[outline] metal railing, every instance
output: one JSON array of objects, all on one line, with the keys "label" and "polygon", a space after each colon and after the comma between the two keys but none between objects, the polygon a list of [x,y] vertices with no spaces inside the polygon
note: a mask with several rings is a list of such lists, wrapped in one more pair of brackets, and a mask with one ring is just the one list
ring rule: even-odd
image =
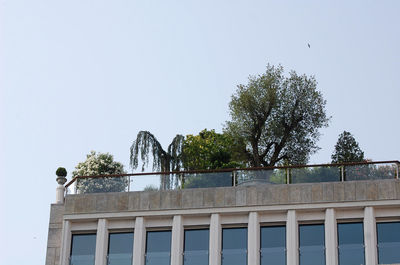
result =
[{"label": "metal railing", "polygon": [[396,160],[391,161],[366,162],[346,163],[305,165],[243,168],[210,170],[163,172],[141,173],[89,176],[77,176],[65,185],[67,194],[73,194],[107,192],[149,191],[170,190],[197,188],[247,186],[265,184],[285,184],[308,183],[332,182],[366,180],[399,179],[399,175],[400,161]]}]

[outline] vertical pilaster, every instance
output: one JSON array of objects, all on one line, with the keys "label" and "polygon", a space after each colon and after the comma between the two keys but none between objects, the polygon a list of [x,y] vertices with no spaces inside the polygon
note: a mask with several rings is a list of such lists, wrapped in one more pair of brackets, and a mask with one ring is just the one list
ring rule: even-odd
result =
[{"label": "vertical pilaster", "polygon": [[107,263],[106,256],[107,258],[108,234],[108,221],[105,219],[100,219],[99,218],[98,223],[96,238],[96,246],[95,261],[95,265],[106,265]]},{"label": "vertical pilaster", "polygon": [[210,238],[209,247],[209,265],[221,265],[221,243],[222,237],[221,224],[220,215],[218,214],[213,214],[211,215],[210,226],[210,232],[209,230],[210,235],[209,240]]},{"label": "vertical pilaster", "polygon": [[287,257],[287,264],[294,265],[298,265],[299,263],[299,252],[298,231],[298,224],[297,220],[296,211],[294,210],[289,210],[287,214],[287,227],[286,225],[287,231],[286,235]]},{"label": "vertical pilaster", "polygon": [[143,217],[137,217],[135,221],[134,235],[133,258],[133,264],[136,265],[144,265],[145,263],[145,254],[146,234],[146,230],[145,226],[144,219]]},{"label": "vertical pilaster", "polygon": [[71,236],[72,238],[71,231],[71,222],[69,221],[63,221],[63,227],[61,246],[60,261],[60,265],[69,265],[69,257],[71,249]]},{"label": "vertical pilaster", "polygon": [[184,230],[182,216],[178,215],[173,217],[172,230],[171,254],[171,264],[178,265],[182,265],[183,263],[183,248],[184,234]]},{"label": "vertical pilaster", "polygon": [[377,249],[376,223],[375,216],[375,212],[373,207],[365,207],[364,212],[364,230],[365,252],[365,257],[366,265],[374,265],[378,264]]},{"label": "vertical pilaster", "polygon": [[337,223],[336,219],[335,210],[331,208],[327,209],[326,208],[325,217],[325,244],[326,252],[325,251],[326,258],[326,265],[338,265],[338,261],[337,234]]},{"label": "vertical pilaster", "polygon": [[248,231],[248,264],[256,265],[260,265],[260,229],[259,216],[257,212],[250,212],[249,214]]},{"label": "vertical pilaster", "polygon": [[63,204],[64,202],[64,197],[65,189],[64,185],[58,185],[56,189],[56,204]]}]

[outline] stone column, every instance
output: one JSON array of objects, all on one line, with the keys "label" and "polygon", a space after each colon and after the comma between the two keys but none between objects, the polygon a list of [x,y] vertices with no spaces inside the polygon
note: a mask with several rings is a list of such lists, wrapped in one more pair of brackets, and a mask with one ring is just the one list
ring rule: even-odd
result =
[{"label": "stone column", "polygon": [[64,184],[66,183],[67,179],[65,177],[59,176],[58,176],[56,180],[58,184],[58,185],[56,189],[56,204],[63,204],[64,202],[64,197],[65,189]]},{"label": "stone column", "polygon": [[337,234],[337,223],[335,214],[335,210],[331,208],[327,209],[326,208],[325,217],[325,244],[326,252],[325,250],[326,260],[326,265],[338,265],[338,261]]},{"label": "stone column", "polygon": [[144,265],[145,263],[145,254],[146,234],[146,229],[143,217],[137,217],[135,221],[134,235],[133,258],[133,264],[136,265]]},{"label": "stone column", "polygon": [[286,228],[287,230],[286,235],[287,257],[287,264],[294,265],[299,265],[299,252],[298,231],[298,224],[297,220],[296,211],[294,210],[289,210],[287,214],[287,223]]},{"label": "stone column", "polygon": [[184,234],[184,230],[182,216],[178,215],[179,216],[174,216],[173,221],[172,227],[171,258],[171,264],[178,265],[182,265],[183,263],[183,248]]},{"label": "stone column", "polygon": [[71,244],[71,239],[72,235],[71,234],[71,222],[69,221],[63,221],[63,228],[61,246],[60,261],[60,265],[69,265],[69,257],[71,249],[70,250]]},{"label": "stone column", "polygon": [[260,229],[259,216],[257,212],[250,212],[249,216],[248,229],[248,264],[256,265],[260,265]]},{"label": "stone column", "polygon": [[378,264],[377,249],[377,242],[376,227],[375,212],[373,207],[365,207],[364,212],[364,231],[365,257],[366,265],[374,265]]},{"label": "stone column", "polygon": [[95,261],[95,265],[106,265],[107,263],[106,256],[107,258],[108,237],[108,221],[105,219],[100,219],[99,218],[98,223],[96,238],[96,246]]},{"label": "stone column", "polygon": [[209,265],[221,265],[221,240],[222,236],[221,225],[220,215],[218,214],[212,214],[211,216],[210,225],[209,236],[210,234],[209,251]]}]

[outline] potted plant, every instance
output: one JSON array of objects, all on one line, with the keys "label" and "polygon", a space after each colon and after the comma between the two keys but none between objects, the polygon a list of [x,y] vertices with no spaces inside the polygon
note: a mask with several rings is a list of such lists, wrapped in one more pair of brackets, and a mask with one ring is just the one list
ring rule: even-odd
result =
[{"label": "potted plant", "polygon": [[67,170],[63,167],[59,167],[56,171],[56,175],[57,175],[56,181],[59,183],[57,184],[64,185],[67,180],[66,178],[67,174]]}]

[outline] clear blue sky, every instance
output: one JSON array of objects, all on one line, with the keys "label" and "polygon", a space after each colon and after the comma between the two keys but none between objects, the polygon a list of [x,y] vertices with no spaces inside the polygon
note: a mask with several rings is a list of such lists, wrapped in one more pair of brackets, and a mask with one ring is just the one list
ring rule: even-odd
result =
[{"label": "clear blue sky", "polygon": [[322,149],[311,158],[312,163],[328,162],[338,136],[344,129],[353,133],[368,158],[375,160],[400,159],[399,147],[400,51],[400,1],[248,1],[195,1],[73,0],[65,1],[43,0],[0,0],[0,115],[1,120],[0,173],[0,265],[44,265],[46,249],[49,206],[55,199],[55,171],[58,166],[65,166],[69,172],[92,150],[112,153],[117,160],[128,166],[130,146],[139,130],[150,130],[166,147],[176,134],[195,134],[205,128],[221,131],[222,125],[228,118],[228,103],[236,85],[246,82],[248,75],[262,73],[267,63],[282,64],[285,69],[315,75],[327,104],[327,110],[332,119],[329,128],[323,130],[319,145]]}]

